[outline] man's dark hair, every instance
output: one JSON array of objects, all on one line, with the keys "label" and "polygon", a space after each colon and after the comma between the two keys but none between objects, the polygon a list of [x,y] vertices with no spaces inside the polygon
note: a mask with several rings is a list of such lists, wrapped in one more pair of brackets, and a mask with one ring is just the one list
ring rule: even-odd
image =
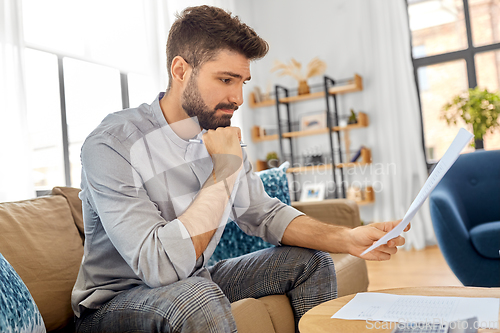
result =
[{"label": "man's dark hair", "polygon": [[176,56],[180,56],[195,69],[199,66],[215,57],[220,51],[225,49],[238,52],[250,60],[254,60],[264,57],[268,51],[269,47],[268,43],[257,35],[253,29],[241,22],[237,16],[231,16],[231,14],[220,8],[203,5],[204,6],[190,7],[184,9],[182,13],[178,15],[170,30],[167,42],[167,67],[169,79],[169,89],[171,86],[172,78],[171,69],[172,61]]}]

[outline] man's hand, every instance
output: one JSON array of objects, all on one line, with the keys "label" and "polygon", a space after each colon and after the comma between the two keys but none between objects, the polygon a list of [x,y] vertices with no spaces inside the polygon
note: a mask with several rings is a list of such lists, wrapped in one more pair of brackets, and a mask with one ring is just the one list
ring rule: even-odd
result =
[{"label": "man's hand", "polygon": [[228,154],[238,156],[242,160],[242,150],[240,145],[241,137],[241,132],[240,128],[236,127],[220,127],[215,130],[208,130],[203,136],[203,141],[207,150],[212,157],[216,155],[226,155]]},{"label": "man's hand", "polygon": [[[373,223],[369,225],[358,227],[350,230],[350,245],[348,248],[350,254],[368,260],[387,260],[391,258],[391,255],[397,253],[397,246],[401,246],[405,243],[405,239],[401,236],[389,240],[387,244],[380,246],[361,257],[362,252],[372,245],[389,231],[399,224],[400,220],[397,221],[387,222]],[[404,231],[408,231],[412,225],[409,224]]]}]

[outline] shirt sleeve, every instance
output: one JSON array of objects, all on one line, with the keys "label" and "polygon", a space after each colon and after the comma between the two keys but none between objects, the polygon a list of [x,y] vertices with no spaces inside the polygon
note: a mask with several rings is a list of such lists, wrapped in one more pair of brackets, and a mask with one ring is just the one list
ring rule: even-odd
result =
[{"label": "shirt sleeve", "polygon": [[157,287],[170,284],[176,281],[187,278],[192,272],[196,263],[196,256],[194,246],[188,232],[182,223],[177,218],[169,222],[163,218],[157,206],[150,198],[143,185],[135,181],[141,177],[130,161],[130,150],[110,134],[101,134],[88,137],[82,148],[82,191],[100,220],[103,227],[112,244],[137,276],[146,284],[151,287]]},{"label": "shirt sleeve", "polygon": [[296,209],[285,204],[276,198],[272,198],[266,193],[260,177],[254,172],[251,164],[248,160],[246,153],[244,153],[244,172],[239,180],[238,192],[233,203],[234,209],[233,215],[237,217],[233,219],[246,234],[259,237],[268,242],[275,245],[281,245],[281,240],[285,230],[291,221],[296,217],[304,214]]}]

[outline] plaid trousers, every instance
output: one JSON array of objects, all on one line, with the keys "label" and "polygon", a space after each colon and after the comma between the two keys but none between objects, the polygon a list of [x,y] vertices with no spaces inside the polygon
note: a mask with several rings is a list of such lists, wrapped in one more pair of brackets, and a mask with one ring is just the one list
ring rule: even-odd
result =
[{"label": "plaid trousers", "polygon": [[90,312],[86,311],[76,322],[76,333],[147,332],[238,332],[231,311],[230,303],[245,298],[256,298],[277,294],[286,294],[290,300],[295,319],[296,330],[298,333],[298,321],[306,311],[319,304],[337,297],[336,279],[333,261],[328,253],[296,247],[282,246],[257,251],[237,258],[223,260],[209,268],[213,281],[199,277],[191,277],[163,287],[153,288],[142,285],[120,294],[97,310]]}]

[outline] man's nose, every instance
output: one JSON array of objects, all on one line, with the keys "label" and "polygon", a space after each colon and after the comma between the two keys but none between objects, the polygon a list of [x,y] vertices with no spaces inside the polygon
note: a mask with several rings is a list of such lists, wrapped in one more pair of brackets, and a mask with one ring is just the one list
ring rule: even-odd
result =
[{"label": "man's nose", "polygon": [[243,92],[242,87],[238,87],[231,91],[231,94],[229,100],[232,103],[238,106],[241,106],[243,103]]}]

